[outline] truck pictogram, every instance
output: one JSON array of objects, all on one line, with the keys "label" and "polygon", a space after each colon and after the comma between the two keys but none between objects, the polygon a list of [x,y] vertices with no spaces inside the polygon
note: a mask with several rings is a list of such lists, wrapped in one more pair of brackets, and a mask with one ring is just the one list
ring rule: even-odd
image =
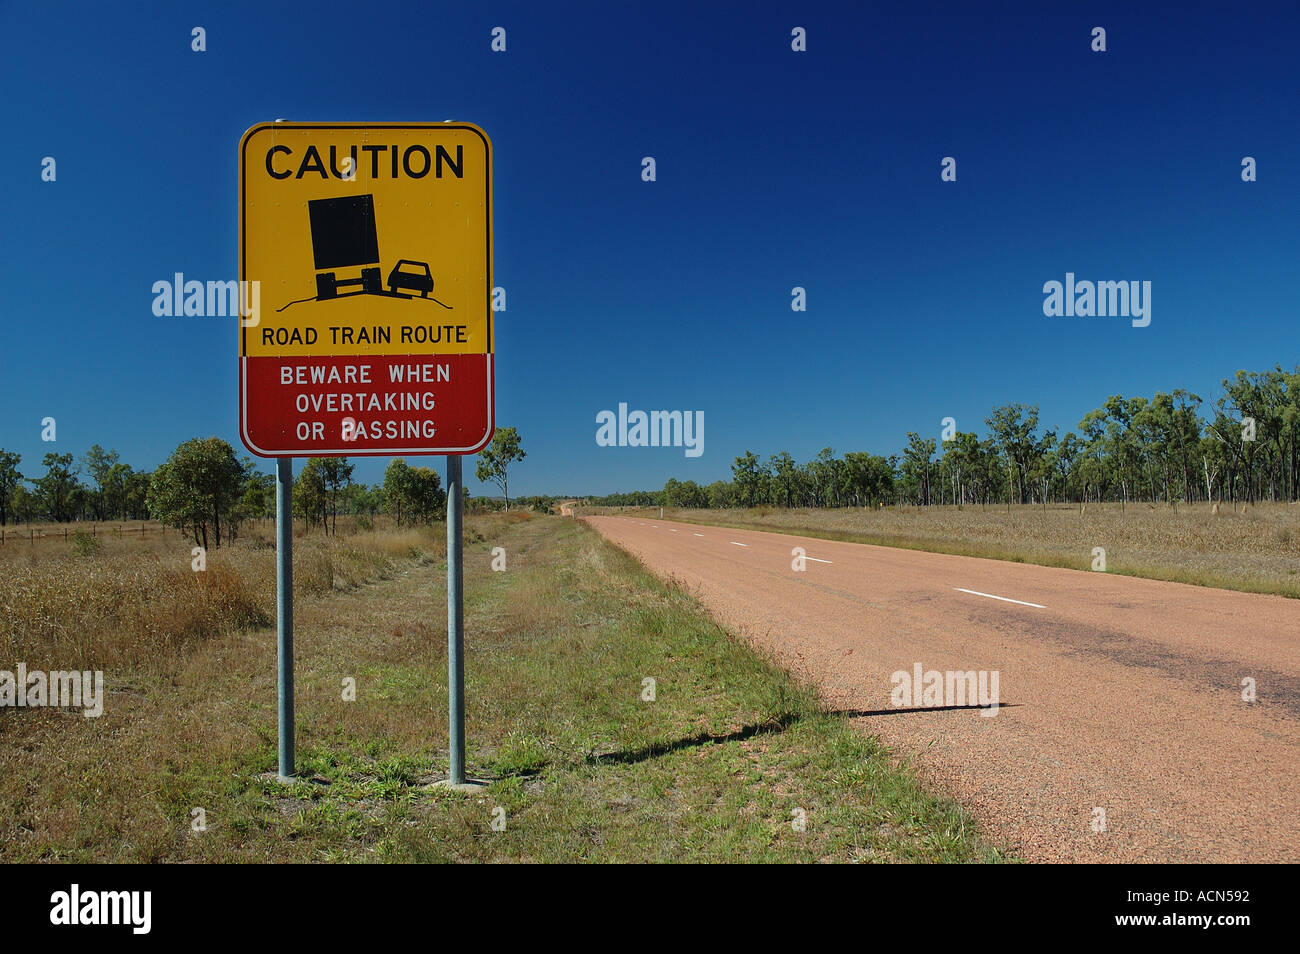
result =
[{"label": "truck pictogram", "polygon": [[[417,297],[406,292],[419,292],[419,298],[432,301],[449,310],[450,306],[433,297],[434,279],[428,262],[400,258],[388,274],[385,290],[380,257],[373,194],[309,200],[308,205],[315,274],[316,296],[291,302],[276,310],[281,312],[291,305],[311,301],[325,301],[359,295],[374,295],[408,300]],[[360,269],[353,277],[340,277],[340,270]]]}]

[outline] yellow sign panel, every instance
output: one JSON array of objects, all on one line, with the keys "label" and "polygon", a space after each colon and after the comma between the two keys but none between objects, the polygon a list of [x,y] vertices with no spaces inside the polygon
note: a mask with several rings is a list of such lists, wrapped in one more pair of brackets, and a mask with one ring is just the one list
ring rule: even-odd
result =
[{"label": "yellow sign panel", "polygon": [[255,126],[245,135],[241,149],[244,216],[257,227],[244,231],[244,280],[260,282],[260,327],[245,329],[243,355],[325,355],[346,352],[359,354],[492,352],[490,299],[489,148],[486,136],[476,127],[462,123],[381,126],[280,123]]},{"label": "yellow sign panel", "polygon": [[[241,322],[241,430],[250,449],[271,456],[289,454],[471,453],[490,436],[492,424],[491,146],[483,131],[469,123],[347,124],[278,122],[253,126],[240,142],[241,278],[253,288],[254,315]],[[376,421],[362,421],[339,410],[343,395],[335,385],[352,387],[347,407],[378,407]],[[351,358],[381,359],[361,364]]]}]

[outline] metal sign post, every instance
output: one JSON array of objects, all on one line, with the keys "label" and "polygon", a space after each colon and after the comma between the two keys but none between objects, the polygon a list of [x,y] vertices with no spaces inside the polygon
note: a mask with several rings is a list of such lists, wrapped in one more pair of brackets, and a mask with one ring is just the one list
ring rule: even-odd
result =
[{"label": "metal sign post", "polygon": [[277,606],[278,762],[278,773],[281,779],[287,780],[295,775],[294,737],[293,589],[292,570],[292,457],[279,457],[276,462],[276,504]]},{"label": "metal sign post", "polygon": [[447,582],[448,630],[449,728],[450,767],[448,783],[453,786],[465,785],[463,626],[462,524],[462,457],[450,454],[447,458]]}]

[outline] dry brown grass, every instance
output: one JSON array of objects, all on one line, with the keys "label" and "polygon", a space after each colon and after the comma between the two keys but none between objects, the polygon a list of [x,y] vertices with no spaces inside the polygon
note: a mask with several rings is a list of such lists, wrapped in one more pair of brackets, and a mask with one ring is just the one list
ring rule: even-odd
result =
[{"label": "dry brown grass", "polygon": [[[1090,570],[1095,546],[1105,548],[1108,572],[1300,598],[1300,505],[1266,504],[1233,508],[1225,503],[1216,514],[1206,505],[1171,507],[1145,504],[1068,506],[887,508],[710,510],[665,509],[665,517],[689,522],[757,529],[842,540]],[[591,512],[620,512],[619,508],[591,508]],[[646,508],[639,512],[658,515],[658,508]]]},{"label": "dry brown grass", "polygon": [[[66,543],[61,536],[30,543],[15,543],[0,550],[0,660],[21,660],[43,669],[143,666],[214,636],[275,621],[275,551],[261,532],[246,533],[229,546],[207,551],[205,571],[192,570],[192,541],[173,531],[138,537],[105,534],[88,538],[80,527]],[[294,538],[294,587],[297,597],[353,586],[390,574],[397,560],[411,560],[431,538],[428,531],[398,530],[327,538],[319,532]]]}]

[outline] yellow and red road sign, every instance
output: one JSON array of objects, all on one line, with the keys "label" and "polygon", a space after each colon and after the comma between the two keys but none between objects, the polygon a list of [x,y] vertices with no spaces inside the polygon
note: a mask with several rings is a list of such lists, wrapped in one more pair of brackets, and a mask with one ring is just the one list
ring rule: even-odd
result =
[{"label": "yellow and red road sign", "polygon": [[242,441],[260,456],[342,456],[476,453],[490,440],[494,427],[492,262],[491,145],[483,131],[469,123],[276,123],[250,127],[240,143],[240,279],[256,290],[248,297],[257,307],[240,321],[240,416]]}]

